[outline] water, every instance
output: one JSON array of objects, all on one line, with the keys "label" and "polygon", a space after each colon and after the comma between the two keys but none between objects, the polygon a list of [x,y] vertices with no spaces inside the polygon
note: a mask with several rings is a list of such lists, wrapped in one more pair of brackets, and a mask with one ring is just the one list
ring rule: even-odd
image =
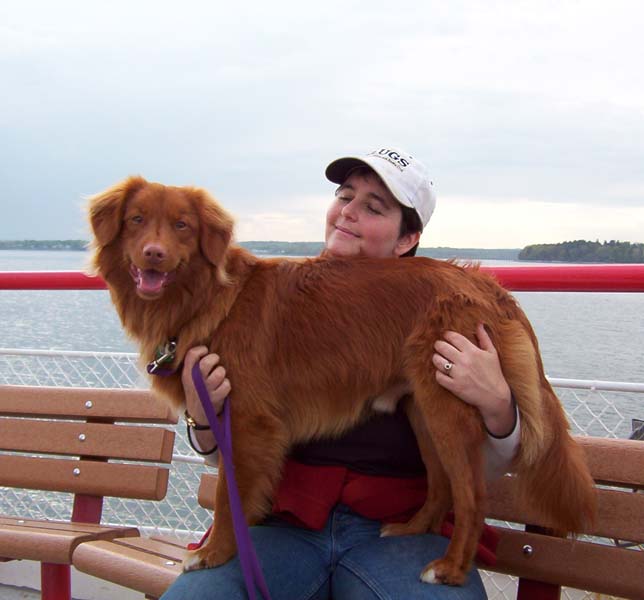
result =
[{"label": "water", "polygon": [[[0,343],[2,347],[59,350],[115,351],[135,351],[135,345],[126,338],[106,290],[72,291],[0,291],[0,320],[3,324],[3,335]],[[0,251],[0,271],[86,270],[88,256],[85,252],[61,251]]]},{"label": "water", "polygon": [[[524,291],[516,296],[533,324],[539,340],[546,372],[549,376],[599,380],[644,382],[644,294],[549,292],[529,293]],[[1,347],[105,351],[135,351],[135,346],[124,334],[106,291],[0,291],[0,321],[3,325]],[[23,251],[0,251],[0,270],[82,270],[88,262],[85,252]],[[631,412],[644,416],[644,407],[633,406]],[[513,264],[506,262],[483,260],[483,264]]]}]

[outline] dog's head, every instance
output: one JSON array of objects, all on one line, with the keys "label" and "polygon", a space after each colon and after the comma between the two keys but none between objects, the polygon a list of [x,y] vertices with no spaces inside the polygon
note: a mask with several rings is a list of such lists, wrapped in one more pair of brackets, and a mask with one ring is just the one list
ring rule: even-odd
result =
[{"label": "dog's head", "polygon": [[[192,187],[174,187],[148,182],[141,177],[131,177],[89,199],[89,218],[93,232],[94,264],[105,279],[114,265],[110,264],[115,258],[129,271],[138,296],[144,299],[156,299],[163,295],[166,288],[175,282],[195,276],[195,262],[203,261],[215,266],[219,283],[226,283],[227,278],[225,266],[227,249],[232,237],[233,220],[205,190]],[[106,260],[108,253],[112,258]]]}]

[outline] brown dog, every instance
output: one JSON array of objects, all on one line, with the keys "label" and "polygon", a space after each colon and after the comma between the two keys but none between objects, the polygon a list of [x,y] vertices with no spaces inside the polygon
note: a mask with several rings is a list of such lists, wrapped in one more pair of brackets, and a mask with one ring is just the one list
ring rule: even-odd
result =
[{"label": "brown dog", "polygon": [[[446,512],[453,506],[456,526],[445,556],[424,567],[423,580],[461,585],[470,566],[484,520],[485,487],[482,449],[486,433],[479,413],[437,384],[432,367],[433,344],[447,330],[456,330],[474,340],[477,323],[486,323],[521,414],[521,445],[514,465],[526,498],[560,532],[577,531],[595,514],[594,486],[581,451],[570,436],[564,412],[544,374],[537,341],[528,320],[511,295],[479,270],[425,258],[359,259],[262,260],[231,243],[233,220],[205,191],[195,188],[168,187],[133,176],[90,200],[90,219],[94,234],[94,266],[107,283],[125,330],[139,343],[143,360],[153,360],[157,348],[173,337],[178,337],[176,368],[189,348],[203,343],[219,354],[232,382],[232,428],[235,441],[234,461],[245,514],[250,525],[259,522],[269,511],[283,463],[291,445],[318,436],[339,435],[369,414],[369,399],[402,382],[409,381],[414,397],[405,405],[428,471],[430,493],[425,504],[409,523],[385,527],[386,535],[438,531]],[[221,472],[217,490],[214,529],[207,543],[189,560],[187,569],[224,564],[236,551],[226,487],[226,473]],[[155,378],[151,384],[180,411],[185,403],[179,373],[167,378]]]}]

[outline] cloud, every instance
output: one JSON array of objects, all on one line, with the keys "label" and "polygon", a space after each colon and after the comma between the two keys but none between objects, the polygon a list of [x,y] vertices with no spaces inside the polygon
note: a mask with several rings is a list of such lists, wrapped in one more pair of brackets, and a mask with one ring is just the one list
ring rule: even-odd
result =
[{"label": "cloud", "polygon": [[284,198],[279,202],[271,203],[282,207],[281,211],[259,212],[245,210],[237,211],[229,207],[236,219],[235,236],[238,241],[323,241],[324,237],[325,215],[332,198],[332,192],[327,195],[294,197]]},{"label": "cloud", "polygon": [[440,198],[435,214],[421,239],[421,246],[445,246],[490,248],[507,247],[521,248],[529,244],[552,243],[582,239],[601,241],[615,239],[622,241],[641,242],[644,229],[644,206],[634,207],[590,206],[582,204],[533,201],[525,198],[499,199],[480,197],[447,197]]},{"label": "cloud", "polygon": [[[383,143],[404,146],[429,164],[440,198],[485,198],[492,206],[524,199],[528,206],[567,204],[569,218],[578,223],[594,212],[613,228],[612,239],[630,236],[644,197],[644,80],[640,76],[644,42],[640,34],[644,9],[639,2],[580,2],[497,1],[411,2],[401,6],[378,0],[368,4],[336,0],[325,2],[224,3],[189,0],[180,4],[115,0],[108,5],[66,0],[54,3],[25,0],[0,4],[0,75],[5,93],[0,96],[0,188],[11,211],[0,224],[0,237],[71,237],[82,228],[82,215],[75,212],[78,199],[134,172],[166,183],[202,185],[242,212],[248,236],[268,223],[291,239],[309,238],[323,217],[304,213],[298,198],[328,197],[323,167],[337,155],[369,149]],[[531,220],[535,238],[551,236],[552,227],[537,219]],[[514,245],[514,232],[496,230],[496,246]],[[609,205],[624,218],[622,222],[602,216]],[[459,240],[457,224],[447,230]],[[598,227],[589,222],[587,237]]]}]

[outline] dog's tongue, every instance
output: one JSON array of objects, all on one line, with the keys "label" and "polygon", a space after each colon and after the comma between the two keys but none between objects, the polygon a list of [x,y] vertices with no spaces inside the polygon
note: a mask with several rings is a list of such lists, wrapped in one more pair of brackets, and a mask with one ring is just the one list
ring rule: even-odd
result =
[{"label": "dog's tongue", "polygon": [[140,270],[138,273],[137,288],[145,293],[149,293],[153,294],[159,292],[163,286],[168,274],[150,269],[146,270]]}]

